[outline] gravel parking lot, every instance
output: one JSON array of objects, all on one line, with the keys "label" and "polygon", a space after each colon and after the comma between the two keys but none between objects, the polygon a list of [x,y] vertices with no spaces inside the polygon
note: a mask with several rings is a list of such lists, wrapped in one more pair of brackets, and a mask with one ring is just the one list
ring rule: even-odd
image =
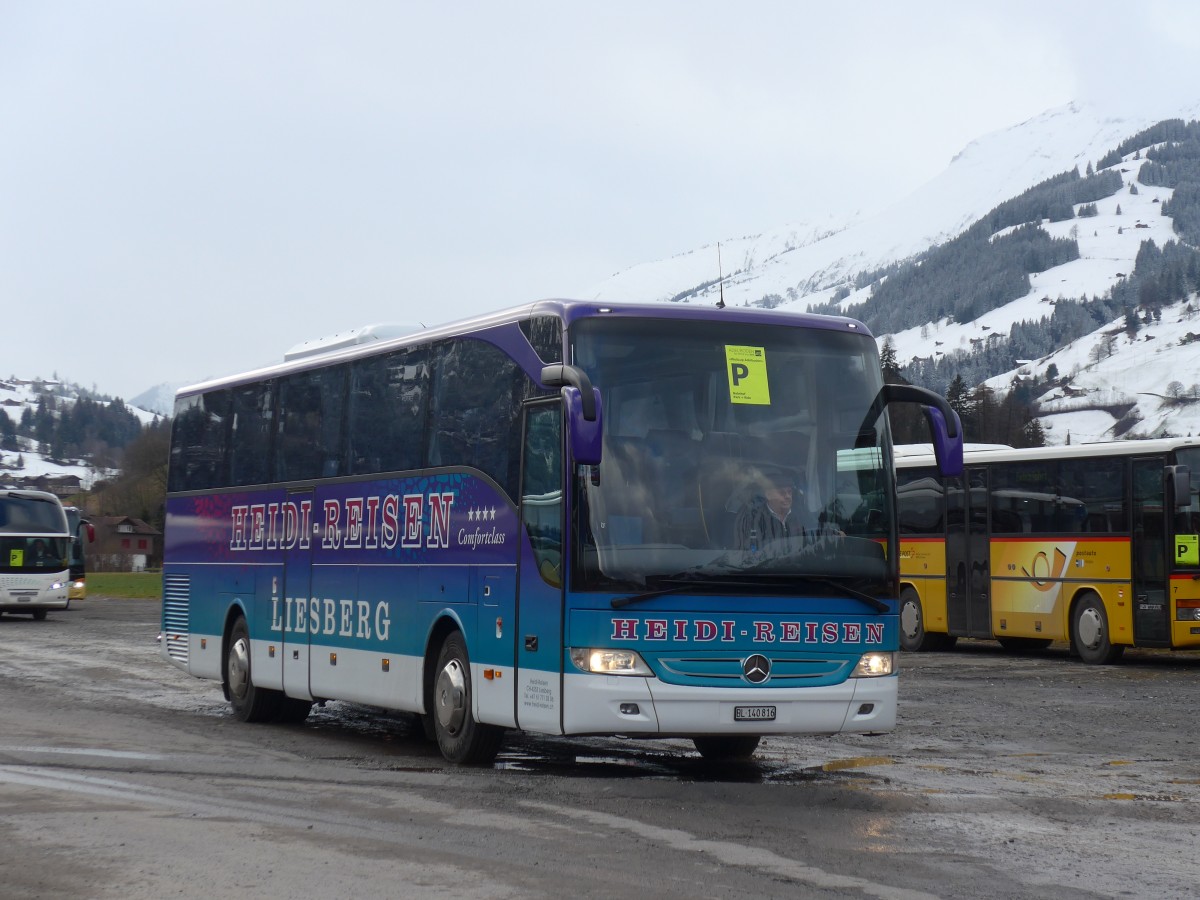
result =
[{"label": "gravel parking lot", "polygon": [[[765,739],[753,762],[732,768],[704,764],[686,741],[552,738],[510,735],[494,768],[464,771],[447,765],[408,719],[349,704],[328,704],[300,727],[250,726],[231,721],[217,683],[192,679],[160,660],[157,642],[158,602],[91,599],[42,623],[10,616],[0,618],[0,678],[5,688],[5,730],[0,742],[0,872],[6,897],[214,895],[243,888],[254,842],[230,848],[225,821],[250,822],[291,874],[263,896],[307,896],[312,839],[341,840],[320,871],[346,874],[338,885],[356,884],[386,833],[388,855],[417,864],[436,845],[447,872],[431,869],[418,895],[605,896],[610,889],[655,885],[660,896],[1111,897],[1192,897],[1199,887],[1200,763],[1195,712],[1200,656],[1134,650],[1116,667],[1092,667],[1069,658],[1065,646],[1023,656],[1006,654],[995,643],[962,641],[955,652],[903,656],[899,727],[888,735]],[[195,882],[181,882],[182,858],[159,871],[148,860],[177,853],[180,840],[194,847]],[[233,854],[223,875],[201,865],[206,854]],[[119,794],[123,829],[117,842],[111,797]]]}]

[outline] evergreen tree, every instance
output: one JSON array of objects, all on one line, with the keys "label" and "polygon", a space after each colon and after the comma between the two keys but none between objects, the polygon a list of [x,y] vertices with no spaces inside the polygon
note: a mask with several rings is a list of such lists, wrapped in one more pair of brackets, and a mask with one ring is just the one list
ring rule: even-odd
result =
[{"label": "evergreen tree", "polygon": [[973,409],[966,384],[961,373],[957,373],[946,388],[945,395],[948,403],[958,414],[963,423],[965,429],[968,421],[973,418]]},{"label": "evergreen tree", "polygon": [[1137,314],[1136,310],[1131,307],[1126,307],[1125,314],[1125,332],[1131,339],[1135,338],[1140,328],[1141,323]]},{"label": "evergreen tree", "polygon": [[899,383],[901,379],[894,344],[890,336],[884,338],[880,352],[880,362],[884,383]]}]

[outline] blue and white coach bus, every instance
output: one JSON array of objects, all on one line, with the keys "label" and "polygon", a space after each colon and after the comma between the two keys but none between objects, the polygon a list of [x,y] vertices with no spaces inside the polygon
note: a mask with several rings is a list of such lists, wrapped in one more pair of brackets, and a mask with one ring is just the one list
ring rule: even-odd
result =
[{"label": "blue and white coach bus", "polygon": [[770,311],[547,301],[453,325],[296,358],[277,366],[183,389],[177,396],[172,441],[164,559],[163,654],[192,675],[221,681],[236,718],[247,721],[300,721],[315,701],[345,700],[419,714],[447,760],[479,764],[495,757],[505,728],[552,735],[686,736],[710,759],[749,756],[763,734],[882,732],[895,726],[898,560],[893,463],[885,407],[895,401],[923,403],[945,468],[952,472],[962,459],[958,420],[943,399],[915,387],[883,385],[875,341],[862,324],[850,320]]}]

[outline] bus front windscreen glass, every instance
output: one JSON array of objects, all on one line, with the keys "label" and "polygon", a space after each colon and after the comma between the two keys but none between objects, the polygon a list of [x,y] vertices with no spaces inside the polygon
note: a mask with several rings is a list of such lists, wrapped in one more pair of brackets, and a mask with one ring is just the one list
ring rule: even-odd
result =
[{"label": "bus front windscreen glass", "polygon": [[810,591],[815,578],[878,596],[885,588],[892,494],[891,459],[886,451],[885,422],[872,408],[882,380],[874,340],[860,334],[802,327],[613,317],[584,319],[572,328],[573,359],[602,391],[604,410],[603,463],[579,469],[576,486],[574,576],[580,589],[674,588],[693,584],[699,589],[742,591],[754,586]]},{"label": "bus front windscreen glass", "polygon": [[69,541],[64,535],[66,523],[61,507],[53,502],[34,497],[8,495],[0,498],[0,572],[19,572],[63,569],[67,567]]},{"label": "bus front windscreen glass", "polygon": [[1190,486],[1188,498],[1176,497],[1175,526],[1176,541],[1174,558],[1177,565],[1188,566],[1200,566],[1200,504],[1200,447],[1181,448],[1177,453],[1177,462],[1188,469]]}]

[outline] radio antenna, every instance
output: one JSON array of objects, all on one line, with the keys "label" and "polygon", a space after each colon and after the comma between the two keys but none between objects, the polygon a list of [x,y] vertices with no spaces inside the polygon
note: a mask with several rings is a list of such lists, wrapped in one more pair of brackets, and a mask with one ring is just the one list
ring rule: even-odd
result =
[{"label": "radio antenna", "polygon": [[726,307],[723,294],[723,272],[721,263],[720,248],[720,243],[717,241],[718,268],[719,280],[718,278],[719,290],[719,299],[716,305],[717,309],[722,309]]}]

